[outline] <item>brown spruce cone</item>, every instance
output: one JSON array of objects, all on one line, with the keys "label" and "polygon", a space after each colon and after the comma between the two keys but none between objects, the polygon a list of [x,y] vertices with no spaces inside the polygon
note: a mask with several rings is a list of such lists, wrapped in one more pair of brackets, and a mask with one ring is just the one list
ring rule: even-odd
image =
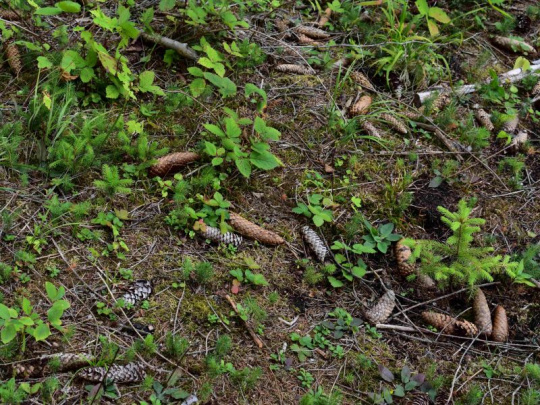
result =
[{"label": "brown spruce cone", "polygon": [[430,311],[426,311],[422,313],[422,317],[426,323],[430,324],[431,326],[435,327],[441,332],[445,334],[454,334],[456,331],[456,319],[453,318],[447,315]]},{"label": "brown spruce cone", "polygon": [[351,116],[354,116],[366,113],[371,105],[372,101],[371,97],[367,95],[366,95],[364,96],[363,96],[351,107],[350,112]]},{"label": "brown spruce cone", "polygon": [[516,115],[516,116],[505,122],[502,126],[501,130],[502,130],[508,133],[511,133],[515,131],[519,123],[519,116]]},{"label": "brown spruce cone", "polygon": [[376,91],[376,90],[373,85],[367,77],[362,73],[358,71],[350,72],[350,76],[353,81],[358,84],[363,88],[370,91]]},{"label": "brown spruce cone", "polygon": [[498,305],[495,309],[493,317],[493,327],[491,337],[492,340],[498,342],[506,342],[509,334],[507,317],[505,309],[502,306]]},{"label": "brown spruce cone", "polygon": [[242,235],[258,241],[265,244],[272,245],[277,245],[282,244],[286,241],[275,233],[262,228],[259,226],[247,220],[234,212],[230,212],[230,225],[237,231]]},{"label": "brown spruce cone", "polygon": [[151,281],[145,280],[137,280],[133,283],[132,283],[129,289],[122,297],[125,304],[133,306],[142,301],[147,299],[151,294],[153,290]]},{"label": "brown spruce cone", "polygon": [[22,16],[19,14],[13,11],[9,10],[0,10],[0,18],[11,21],[18,21],[22,19]]},{"label": "brown spruce cone", "polygon": [[295,28],[296,32],[299,34],[301,34],[313,39],[325,39],[330,37],[330,34],[323,30],[318,28],[300,25]]},{"label": "brown spruce cone", "polygon": [[392,290],[388,290],[371,309],[365,311],[365,316],[368,321],[374,325],[382,323],[386,321],[391,314],[395,306],[395,294]]},{"label": "brown spruce cone", "polygon": [[93,382],[101,382],[106,378],[115,383],[132,383],[141,381],[146,377],[146,373],[141,363],[129,363],[124,366],[113,364],[108,370],[104,367],[91,367],[81,370],[78,375],[81,378]]},{"label": "brown spruce cone", "polygon": [[490,336],[492,332],[491,313],[485,296],[482,290],[479,288],[476,293],[473,304],[473,308],[475,323],[479,330],[483,335]]},{"label": "brown spruce cone", "polygon": [[479,108],[481,109],[476,110],[475,115],[475,116],[479,123],[489,131],[493,131],[494,127],[489,114],[483,109]]},{"label": "brown spruce cone", "polygon": [[437,285],[433,278],[428,275],[421,273],[419,273],[417,277],[417,285],[420,287],[424,289],[434,289],[438,286]]},{"label": "brown spruce cone", "polygon": [[62,372],[79,369],[90,365],[90,362],[94,360],[93,356],[87,354],[75,353],[65,353],[61,352],[50,355],[46,355],[39,358],[31,364],[24,364],[20,363],[15,366],[14,369],[15,374],[28,378],[32,377],[33,378],[45,376],[58,372]]},{"label": "brown spruce cone", "polygon": [[428,394],[423,392],[415,392],[409,400],[408,398],[404,404],[407,405],[430,405],[431,403],[430,398]]},{"label": "brown spruce cone", "polygon": [[317,258],[320,262],[324,262],[325,257],[329,254],[328,250],[325,244],[318,234],[308,226],[304,226],[302,229],[302,233],[306,241],[315,254]]},{"label": "brown spruce cone", "polygon": [[382,137],[379,131],[371,122],[367,121],[366,121],[362,123],[362,127],[370,136],[378,138],[382,138]]},{"label": "brown spruce cone", "polygon": [[280,33],[285,33],[289,28],[289,26],[286,20],[282,19],[276,19],[274,23],[277,29]]},{"label": "brown spruce cone", "polygon": [[206,238],[211,240],[217,243],[222,243],[226,245],[231,244],[236,247],[240,246],[243,242],[243,238],[235,233],[229,232],[223,234],[220,229],[204,224],[199,230],[202,235]]},{"label": "brown spruce cone", "polygon": [[499,36],[495,36],[492,41],[499,46],[504,48],[510,51],[520,53],[524,52],[529,53],[535,53],[535,48],[529,44],[523,41],[516,39]]},{"label": "brown spruce cone", "polygon": [[19,50],[16,44],[12,43],[5,44],[5,50],[8,63],[11,68],[17,76],[21,73],[22,69],[22,64]]},{"label": "brown spruce cone", "polygon": [[402,134],[406,134],[408,133],[408,129],[406,125],[400,120],[394,116],[390,114],[386,113],[382,114],[381,113],[381,118],[385,120],[389,125],[397,131]]},{"label": "brown spruce cone", "polygon": [[180,168],[196,160],[200,159],[200,155],[196,153],[192,152],[178,152],[176,153],[168,154],[158,159],[157,163],[150,168],[150,174],[153,176],[158,176],[163,177],[168,174],[176,172]]},{"label": "brown spruce cone", "polygon": [[296,34],[298,41],[298,43],[304,45],[318,46],[322,44],[321,43],[316,41],[313,39],[303,34],[299,33]]},{"label": "brown spruce cone", "polygon": [[399,272],[403,277],[407,277],[415,271],[415,267],[414,264],[408,262],[409,259],[412,253],[411,249],[407,246],[403,244],[403,238],[396,243],[394,250],[397,264]]},{"label": "brown spruce cone", "polygon": [[441,93],[443,94],[439,94],[432,104],[431,110],[436,113],[440,112],[443,109],[451,102],[451,96],[445,93]]},{"label": "brown spruce cone", "polygon": [[310,67],[306,67],[298,65],[292,64],[280,64],[275,67],[276,70],[281,72],[288,73],[293,73],[303,75],[311,75],[315,73],[315,71]]},{"label": "brown spruce cone", "polygon": [[476,337],[478,334],[478,330],[476,326],[476,325],[471,322],[464,320],[457,320],[455,323],[456,331],[469,337]]},{"label": "brown spruce cone", "polygon": [[425,106],[420,106],[422,107],[418,108],[418,112],[416,111],[404,111],[400,113],[402,115],[412,120],[418,120],[422,118],[425,110]]},{"label": "brown spruce cone", "polygon": [[318,24],[319,27],[323,27],[330,19],[332,14],[332,10],[329,8],[327,8],[321,16],[317,24]]}]

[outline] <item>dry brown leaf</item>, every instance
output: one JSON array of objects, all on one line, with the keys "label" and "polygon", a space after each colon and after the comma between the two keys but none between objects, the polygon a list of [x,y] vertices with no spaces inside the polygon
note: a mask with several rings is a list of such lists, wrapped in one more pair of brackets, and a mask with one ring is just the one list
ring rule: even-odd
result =
[{"label": "dry brown leaf", "polygon": [[493,341],[500,342],[506,342],[508,338],[509,332],[508,325],[508,321],[505,309],[502,306],[498,305],[495,309],[493,317],[493,327],[491,337]]},{"label": "dry brown leaf", "polygon": [[388,290],[371,309],[365,311],[365,316],[368,321],[374,325],[385,322],[391,314],[395,306],[395,294],[392,290]]},{"label": "dry brown leaf", "polygon": [[353,116],[364,114],[368,111],[370,107],[372,102],[372,98],[370,96],[366,95],[361,97],[360,98],[350,109],[350,114]]},{"label": "dry brown leaf", "polygon": [[473,304],[473,308],[475,323],[478,328],[483,335],[490,336],[492,332],[491,313],[485,296],[482,290],[479,288],[476,293]]},{"label": "dry brown leaf", "polygon": [[168,174],[173,173],[182,167],[196,160],[200,159],[200,155],[196,153],[192,152],[178,152],[176,153],[168,154],[158,159],[157,163],[150,168],[150,174],[153,176],[158,176],[163,177]]},{"label": "dry brown leaf", "polygon": [[265,244],[272,245],[277,245],[285,243],[284,239],[275,233],[265,229],[247,220],[234,212],[230,212],[230,225],[239,233],[245,236],[258,241]]}]

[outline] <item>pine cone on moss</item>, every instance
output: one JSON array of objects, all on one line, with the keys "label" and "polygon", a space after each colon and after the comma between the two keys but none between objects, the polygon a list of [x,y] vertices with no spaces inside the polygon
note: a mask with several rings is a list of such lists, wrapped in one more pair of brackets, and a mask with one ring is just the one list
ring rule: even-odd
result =
[{"label": "pine cone on moss", "polygon": [[21,15],[13,11],[9,10],[0,10],[0,18],[11,21],[18,21],[22,19]]},{"label": "pine cone on moss", "polygon": [[422,313],[422,317],[426,323],[436,328],[441,332],[447,334],[454,334],[456,331],[456,319],[447,315],[435,312],[430,311],[426,311]]},{"label": "pine cone on moss", "polygon": [[141,363],[129,363],[124,366],[113,364],[108,370],[104,367],[92,367],[81,370],[78,375],[81,378],[93,382],[102,382],[106,378],[115,383],[132,383],[141,381],[146,377],[146,373]]},{"label": "pine cone on moss", "polygon": [[324,242],[314,230],[307,226],[302,227],[302,233],[305,240],[313,251],[320,262],[324,262],[325,258],[329,253],[327,248]]},{"label": "pine cone on moss", "polygon": [[403,403],[406,405],[430,405],[431,403],[430,398],[428,394],[423,392],[417,392],[413,393],[411,398],[406,400],[407,401]]},{"label": "pine cone on moss", "polygon": [[491,120],[490,116],[485,110],[480,108],[481,109],[476,110],[475,115],[475,116],[479,123],[489,131],[493,131],[494,130],[494,126]]},{"label": "pine cone on moss", "polygon": [[540,94],[540,80],[534,87],[531,92],[532,95],[536,95]]},{"label": "pine cone on moss", "polygon": [[243,242],[243,238],[235,233],[229,232],[223,234],[220,229],[204,224],[201,225],[203,226],[199,226],[198,229],[202,236],[214,242],[224,244],[226,245],[231,244],[236,247],[240,246]]},{"label": "pine cone on moss", "polygon": [[492,332],[492,326],[491,315],[489,307],[485,296],[482,290],[479,288],[476,293],[473,304],[473,308],[475,323],[478,328],[483,335],[490,336]]},{"label": "pine cone on moss", "polygon": [[493,341],[500,342],[506,342],[508,338],[509,333],[507,316],[505,310],[502,306],[498,305],[495,309],[493,317],[493,327],[491,337]]},{"label": "pine cone on moss", "polygon": [[300,34],[304,35],[313,39],[326,39],[330,37],[330,34],[323,30],[318,28],[300,25],[295,28],[296,32]]},{"label": "pine cone on moss", "polygon": [[386,113],[382,114],[381,113],[381,118],[385,120],[389,125],[397,131],[402,134],[406,134],[408,133],[408,129],[406,125],[400,120],[394,116],[390,114]]},{"label": "pine cone on moss", "polygon": [[350,112],[351,116],[356,116],[361,114],[365,114],[369,109],[372,103],[372,99],[370,96],[366,95],[364,96],[363,96],[351,107]]},{"label": "pine cone on moss", "polygon": [[272,245],[277,245],[282,244],[286,241],[275,233],[268,230],[264,229],[257,225],[247,220],[234,212],[230,212],[230,225],[237,231],[242,235],[258,241],[265,244]]},{"label": "pine cone on moss", "polygon": [[438,95],[435,99],[432,104],[431,109],[434,113],[438,113],[439,112],[447,106],[451,101],[451,96],[445,93],[443,93]]},{"label": "pine cone on moss", "polygon": [[392,290],[388,290],[371,309],[365,311],[365,316],[368,321],[373,324],[379,324],[385,322],[391,314],[395,306],[395,294]]},{"label": "pine cone on moss", "polygon": [[136,280],[130,287],[128,291],[122,297],[122,298],[126,305],[130,305],[134,306],[138,303],[146,299],[151,295],[152,291],[152,283],[147,280]]},{"label": "pine cone on moss", "polygon": [[21,59],[20,52],[16,44],[10,42],[5,45],[5,50],[8,63],[11,68],[17,76],[21,73],[22,69],[22,64]]},{"label": "pine cone on moss", "polygon": [[192,152],[178,152],[176,153],[168,154],[158,159],[157,163],[150,168],[150,174],[153,176],[158,176],[163,177],[168,174],[176,172],[180,168],[196,160],[200,159],[200,155],[196,153]]},{"label": "pine cone on moss", "polygon": [[415,270],[414,264],[408,262],[409,259],[412,253],[411,249],[407,246],[403,244],[403,238],[396,243],[395,248],[395,253],[397,264],[398,269],[400,274],[404,277],[411,275]]},{"label": "pine cone on moss", "polygon": [[276,70],[281,72],[288,73],[293,73],[303,75],[311,75],[315,73],[315,71],[310,67],[305,67],[300,65],[290,64],[280,64],[275,67]]},{"label": "pine cone on moss", "polygon": [[363,88],[370,91],[376,91],[373,85],[370,81],[363,73],[356,71],[352,72],[351,72],[350,76],[353,81],[358,84]]},{"label": "pine cone on moss", "polygon": [[379,131],[372,123],[368,121],[364,121],[362,124],[362,127],[370,136],[378,138],[382,138],[382,137]]}]

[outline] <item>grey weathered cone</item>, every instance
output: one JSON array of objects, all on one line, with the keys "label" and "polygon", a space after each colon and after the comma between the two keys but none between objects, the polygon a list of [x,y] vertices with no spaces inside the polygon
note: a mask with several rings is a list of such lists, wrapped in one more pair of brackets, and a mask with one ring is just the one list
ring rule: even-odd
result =
[{"label": "grey weathered cone", "polygon": [[516,116],[507,121],[503,124],[501,129],[506,132],[509,133],[511,133],[515,131],[519,123],[519,116],[516,115]]},{"label": "grey weathered cone", "polygon": [[126,305],[131,305],[133,306],[142,301],[146,299],[151,295],[152,291],[152,285],[151,281],[145,280],[138,280],[131,284],[129,289],[122,297]]},{"label": "grey weathered cone", "polygon": [[479,287],[476,293],[473,304],[473,311],[474,315],[475,323],[481,333],[486,336],[490,336],[492,332],[492,328],[491,313],[485,296],[482,290]]},{"label": "grey weathered cone", "polygon": [[390,114],[386,113],[382,113],[384,114],[381,114],[381,118],[385,120],[389,125],[397,131],[402,134],[406,134],[408,133],[408,129],[406,125],[400,120],[394,116]]},{"label": "grey weathered cone", "polygon": [[291,64],[279,64],[274,68],[278,71],[286,73],[293,73],[303,75],[311,75],[315,73],[315,72],[311,67],[307,67],[299,65]]},{"label": "grey weathered cone", "polygon": [[396,244],[394,249],[397,265],[400,275],[406,277],[412,274],[415,270],[414,264],[408,262],[409,259],[412,253],[411,248],[403,244],[404,239],[400,239]]},{"label": "grey weathered cone", "polygon": [[230,212],[230,225],[239,233],[245,236],[258,241],[265,244],[270,245],[277,245],[282,244],[286,241],[284,239],[275,233],[265,229],[261,227],[233,212]]},{"label": "grey weathered cone", "polygon": [[90,362],[94,360],[94,356],[81,353],[64,353],[62,352],[49,355],[44,355],[31,364],[18,364],[14,369],[15,374],[24,375],[26,378],[31,377],[40,377],[55,373],[56,372],[62,372],[79,369],[90,365]]},{"label": "grey weathered cone", "polygon": [[489,114],[483,109],[479,108],[481,109],[476,110],[475,115],[475,116],[479,123],[489,131],[493,131],[494,127]]},{"label": "grey weathered cone", "polygon": [[142,381],[145,377],[146,373],[141,363],[129,363],[125,366],[113,364],[108,369],[104,367],[91,367],[83,369],[79,372],[78,376],[83,379],[93,382],[102,382],[105,378],[110,380],[115,383],[130,383]]},{"label": "grey weathered cone", "polygon": [[324,262],[325,259],[328,254],[328,250],[324,242],[314,230],[307,226],[302,227],[302,233],[305,240],[313,251],[320,262]]},{"label": "grey weathered cone", "polygon": [[500,305],[495,308],[493,319],[493,327],[491,337],[492,340],[498,342],[506,342],[509,334],[508,323],[506,312],[504,308]]},{"label": "grey weathered cone", "polygon": [[372,123],[368,121],[364,121],[362,124],[362,127],[370,136],[378,138],[382,138],[382,137],[379,131]]},{"label": "grey weathered cone", "polygon": [[454,334],[456,331],[456,319],[450,316],[443,314],[435,312],[430,311],[426,311],[422,313],[422,317],[427,324],[437,328],[441,332],[445,334]]},{"label": "grey weathered cone", "polygon": [[231,244],[236,247],[240,246],[243,242],[243,238],[241,236],[231,232],[227,232],[223,234],[220,229],[207,225],[205,225],[199,232],[206,238],[212,240],[213,242],[225,244],[226,245]]},{"label": "grey weathered cone", "polygon": [[172,174],[182,167],[196,160],[200,159],[200,155],[196,153],[192,152],[179,152],[175,153],[169,154],[158,159],[156,164],[153,165],[150,169],[150,174],[153,176],[158,176],[162,177],[168,174]]},{"label": "grey weathered cone", "polygon": [[374,325],[385,322],[391,314],[395,306],[395,294],[392,290],[388,290],[371,309],[365,311],[365,316],[368,321]]}]

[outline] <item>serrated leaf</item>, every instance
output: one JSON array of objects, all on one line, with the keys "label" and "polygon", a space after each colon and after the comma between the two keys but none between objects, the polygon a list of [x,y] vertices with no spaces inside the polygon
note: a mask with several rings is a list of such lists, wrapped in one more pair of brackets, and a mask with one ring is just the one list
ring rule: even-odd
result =
[{"label": "serrated leaf", "polygon": [[108,85],[106,88],[106,97],[112,99],[116,99],[118,98],[120,94],[118,90],[115,85]]},{"label": "serrated leaf", "polygon": [[0,303],[0,318],[6,320],[12,319],[11,318],[11,314],[9,308],[5,305]]},{"label": "serrated leaf", "polygon": [[41,341],[47,339],[51,334],[51,332],[48,324],[44,323],[38,325],[35,330],[33,334],[35,340],[37,341]]},{"label": "serrated leaf", "polygon": [[242,159],[236,159],[235,164],[239,171],[244,177],[249,178],[251,174],[252,170],[251,164],[249,160],[249,159],[244,158]]},{"label": "serrated leaf", "polygon": [[82,69],[80,73],[80,78],[83,83],[87,83],[91,81],[94,76],[95,76],[94,71],[92,67],[86,67]]},{"label": "serrated leaf", "polygon": [[201,78],[197,78],[191,82],[190,85],[190,91],[193,97],[199,97],[204,91],[206,87],[206,81]]},{"label": "serrated leaf", "polygon": [[38,56],[40,57],[37,57],[38,64],[38,68],[41,69],[45,69],[49,68],[53,66],[52,62],[47,58],[43,56]]},{"label": "serrated leaf", "polygon": [[275,157],[272,153],[266,151],[262,152],[252,151],[250,155],[250,162],[255,166],[263,170],[271,170],[281,165],[281,161]]},{"label": "serrated leaf", "polygon": [[2,342],[2,343],[6,344],[13,340],[16,336],[17,332],[14,325],[12,324],[7,324],[9,325],[5,325],[0,334],[0,338]]},{"label": "serrated leaf", "polygon": [[168,11],[174,8],[175,4],[176,4],[176,0],[160,0],[159,5],[159,10],[162,11]]},{"label": "serrated leaf", "polygon": [[237,91],[237,85],[229,79],[225,77],[221,77],[215,74],[208,72],[204,72],[204,78],[205,78],[218,88],[223,97],[227,97],[236,95]]},{"label": "serrated leaf", "polygon": [[47,293],[48,298],[52,301],[56,300],[57,292],[57,290],[55,286],[51,283],[47,281],[45,284],[45,288]]}]

